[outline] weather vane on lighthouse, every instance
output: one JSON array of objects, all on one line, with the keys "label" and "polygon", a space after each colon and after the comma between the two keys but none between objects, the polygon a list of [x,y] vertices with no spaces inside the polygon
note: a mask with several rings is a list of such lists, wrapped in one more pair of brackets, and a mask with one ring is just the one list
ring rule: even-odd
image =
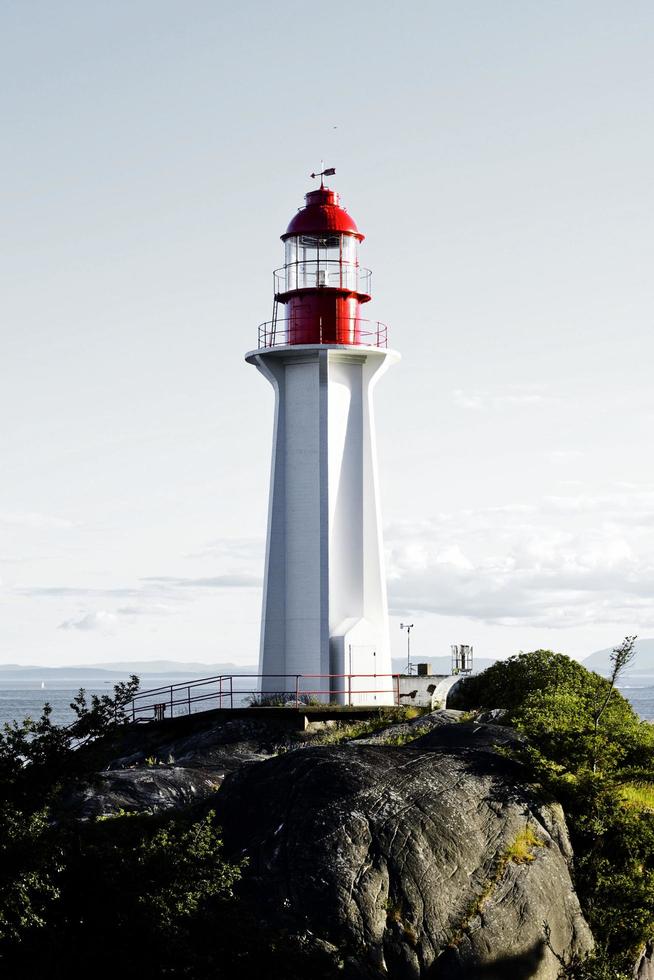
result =
[{"label": "weather vane on lighthouse", "polygon": [[[310,174],[310,177],[314,179],[320,176],[321,180],[321,189],[324,188],[324,176],[330,176],[335,175],[336,171],[335,168],[327,168],[329,169],[324,169],[319,172]],[[322,160],[321,165],[322,167]]]},{"label": "weather vane on lighthouse", "polygon": [[273,319],[259,327],[258,348],[245,356],[270,382],[275,392],[275,418],[259,668],[263,691],[289,691],[289,676],[314,675],[323,700],[376,704],[393,703],[388,617],[380,514],[372,392],[378,380],[399,355],[387,347],[387,327],[361,317],[362,308],[371,298],[371,272],[359,265],[358,250],[364,237],[333,191],[324,185],[324,178],[336,172],[332,167],[310,175],[322,184],[305,195],[305,206],[296,213],[282,237],[285,249],[285,266],[275,271]]}]

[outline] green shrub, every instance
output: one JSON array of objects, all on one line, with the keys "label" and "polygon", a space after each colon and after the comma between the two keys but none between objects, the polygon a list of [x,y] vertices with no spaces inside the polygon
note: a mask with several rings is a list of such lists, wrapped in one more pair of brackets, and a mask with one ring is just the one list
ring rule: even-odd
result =
[{"label": "green shrub", "polygon": [[[640,721],[629,704],[607,680],[562,655],[541,650],[500,661],[463,685],[466,708],[485,709],[500,707],[507,710],[503,723],[512,725],[527,738],[525,746],[514,754],[529,768],[532,780],[564,806],[575,854],[574,880],[584,913],[600,946],[591,959],[566,965],[563,976],[584,980],[619,977],[629,972],[635,953],[654,932],[654,725]],[[631,637],[617,650],[629,652]]]}]

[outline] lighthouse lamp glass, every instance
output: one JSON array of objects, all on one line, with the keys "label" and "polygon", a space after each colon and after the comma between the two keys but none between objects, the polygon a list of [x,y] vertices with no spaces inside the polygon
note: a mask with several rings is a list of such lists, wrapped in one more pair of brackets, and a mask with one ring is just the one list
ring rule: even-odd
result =
[{"label": "lighthouse lamp glass", "polygon": [[285,266],[286,290],[290,290],[323,286],[356,290],[358,281],[357,273],[358,265],[358,241],[354,236],[342,234],[320,235],[304,234],[287,238],[285,244]]}]

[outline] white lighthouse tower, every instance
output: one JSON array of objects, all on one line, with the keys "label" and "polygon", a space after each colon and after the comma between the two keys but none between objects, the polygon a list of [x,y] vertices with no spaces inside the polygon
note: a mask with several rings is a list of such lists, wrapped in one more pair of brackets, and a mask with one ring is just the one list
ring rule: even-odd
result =
[{"label": "white lighthouse tower", "polygon": [[370,300],[370,271],[359,266],[358,247],[364,237],[333,191],[323,185],[322,173],[320,188],[306,194],[306,205],[294,216],[282,238],[285,244],[285,265],[274,273],[275,293],[273,321],[260,325],[258,349],[245,356],[269,381],[275,390],[275,415],[259,670],[264,692],[292,691],[294,677],[301,675],[301,690],[320,692],[320,699],[355,704],[390,704],[394,701],[378,485],[372,393],[380,377],[400,356],[387,348],[386,326],[361,318],[361,305]]}]

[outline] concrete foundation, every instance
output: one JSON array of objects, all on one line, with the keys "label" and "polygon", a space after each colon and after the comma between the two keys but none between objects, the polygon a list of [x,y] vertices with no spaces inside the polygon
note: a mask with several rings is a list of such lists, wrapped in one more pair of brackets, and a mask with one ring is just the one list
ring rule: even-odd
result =
[{"label": "concrete foundation", "polygon": [[447,707],[447,699],[450,692],[462,679],[462,675],[401,675],[399,679],[400,699],[400,705],[414,705],[418,707],[425,707],[434,710]]}]

